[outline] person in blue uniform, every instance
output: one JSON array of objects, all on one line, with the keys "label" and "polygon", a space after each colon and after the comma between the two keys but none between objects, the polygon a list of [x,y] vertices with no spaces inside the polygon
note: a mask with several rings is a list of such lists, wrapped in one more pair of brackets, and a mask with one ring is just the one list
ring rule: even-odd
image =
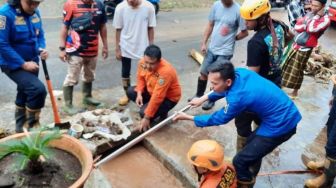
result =
[{"label": "person in blue uniform", "polygon": [[255,113],[261,120],[260,125],[247,139],[247,143],[243,149],[237,153],[233,160],[233,164],[237,173],[238,187],[253,187],[257,175],[261,165],[262,158],[272,151],[278,146],[289,139],[296,131],[296,127],[298,123],[302,118],[300,113],[295,105],[281,89],[270,81],[262,77],[255,72],[247,69],[241,68],[235,69],[231,62],[225,63],[216,63],[209,67],[209,79],[213,86],[214,92],[209,95],[206,95],[200,98],[193,99],[189,104],[194,107],[198,107],[207,100],[214,101],[224,98],[224,107],[217,111],[211,114],[193,116],[183,113],[179,113],[174,117],[174,121],[181,120],[189,120],[193,121],[197,127],[203,127],[226,124],[242,112],[247,111]]},{"label": "person in blue uniform", "polygon": [[46,46],[41,16],[37,8],[43,0],[10,0],[0,8],[0,68],[17,86],[17,94],[15,102],[16,105],[15,114],[16,125],[15,132],[22,132],[25,123],[29,129],[39,124],[39,115],[41,110],[44,106],[47,93],[44,84],[38,79],[39,65],[39,59],[47,59],[48,53],[45,49]]}]

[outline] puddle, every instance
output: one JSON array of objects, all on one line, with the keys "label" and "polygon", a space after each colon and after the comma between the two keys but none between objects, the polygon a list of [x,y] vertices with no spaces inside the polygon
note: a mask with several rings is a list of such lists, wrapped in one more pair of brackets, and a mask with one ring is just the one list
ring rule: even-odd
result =
[{"label": "puddle", "polygon": [[123,154],[116,158],[106,163],[101,166],[101,170],[109,180],[112,186],[118,188],[146,188],[150,187],[171,188],[181,188],[183,187],[181,183],[153,156],[144,148],[140,146],[137,146],[130,149]]}]

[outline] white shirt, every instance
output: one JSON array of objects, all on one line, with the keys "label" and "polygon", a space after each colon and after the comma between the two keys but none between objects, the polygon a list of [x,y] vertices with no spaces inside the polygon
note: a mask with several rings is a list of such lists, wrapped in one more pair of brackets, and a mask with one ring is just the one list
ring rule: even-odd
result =
[{"label": "white shirt", "polygon": [[156,27],[156,19],[154,6],[146,0],[142,0],[141,4],[135,9],[128,5],[127,1],[124,1],[117,6],[115,12],[113,23],[113,26],[117,29],[121,29],[120,43],[119,43],[121,50],[122,56],[133,59],[140,59],[143,55],[145,49],[149,44],[148,31],[148,27]]}]

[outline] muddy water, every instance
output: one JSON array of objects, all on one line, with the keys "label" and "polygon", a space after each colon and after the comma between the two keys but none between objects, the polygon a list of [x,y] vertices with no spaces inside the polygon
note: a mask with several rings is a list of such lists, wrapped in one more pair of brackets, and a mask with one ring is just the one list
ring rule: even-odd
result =
[{"label": "muddy water", "polygon": [[101,168],[102,171],[109,180],[114,188],[148,188],[152,187],[169,188],[183,188],[182,184],[171,174],[169,172],[155,157],[150,154],[147,150],[140,146],[137,146],[125,152],[125,153],[120,156],[102,165]]}]

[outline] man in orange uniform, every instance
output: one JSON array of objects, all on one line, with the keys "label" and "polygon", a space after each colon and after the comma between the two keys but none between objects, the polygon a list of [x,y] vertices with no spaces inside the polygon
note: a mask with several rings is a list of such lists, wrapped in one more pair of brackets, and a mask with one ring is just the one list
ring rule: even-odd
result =
[{"label": "man in orange uniform", "polygon": [[197,174],[200,182],[200,188],[215,188],[219,187],[224,188],[237,188],[237,184],[236,173],[234,167],[230,164],[224,161],[224,149],[220,144],[213,140],[199,140],[192,145],[187,155],[189,161],[192,163]]},{"label": "man in orange uniform", "polygon": [[150,126],[150,122],[157,118],[164,119],[167,117],[168,111],[174,107],[181,98],[181,88],[178,79],[176,71],[174,67],[161,57],[161,51],[159,47],[155,45],[151,45],[146,48],[144,53],[144,57],[140,61],[138,65],[137,74],[137,86],[133,86],[128,88],[127,93],[128,98],[136,103],[140,108],[140,115],[142,119],[139,126],[140,131],[146,131]]}]

